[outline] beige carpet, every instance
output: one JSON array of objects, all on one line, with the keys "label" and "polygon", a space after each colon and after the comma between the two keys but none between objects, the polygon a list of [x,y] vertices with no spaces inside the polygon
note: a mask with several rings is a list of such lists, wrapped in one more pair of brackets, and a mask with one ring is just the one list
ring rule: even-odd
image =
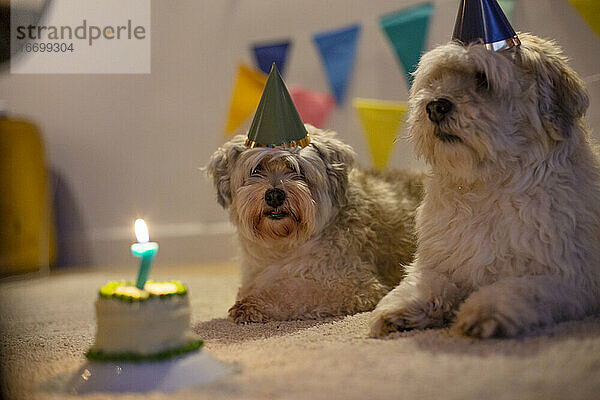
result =
[{"label": "beige carpet", "polygon": [[[182,279],[190,289],[195,330],[206,342],[204,351],[225,362],[235,364],[239,372],[217,383],[168,395],[161,393],[116,395],[100,394],[89,395],[87,399],[123,398],[182,399],[510,399],[600,399],[600,317],[563,323],[517,339],[479,341],[453,337],[446,330],[408,331],[389,340],[367,339],[369,313],[331,320],[272,323],[261,325],[237,326],[225,319],[227,309],[233,302],[238,282],[238,269],[231,264],[206,267],[155,267],[152,279]],[[132,278],[135,270],[73,271],[44,277],[0,283],[0,339],[2,386],[8,399],[40,398],[45,399],[74,398],[60,393],[48,393],[47,383],[73,372],[85,362],[83,354],[93,341],[95,326],[93,304],[98,286],[111,279]]]}]

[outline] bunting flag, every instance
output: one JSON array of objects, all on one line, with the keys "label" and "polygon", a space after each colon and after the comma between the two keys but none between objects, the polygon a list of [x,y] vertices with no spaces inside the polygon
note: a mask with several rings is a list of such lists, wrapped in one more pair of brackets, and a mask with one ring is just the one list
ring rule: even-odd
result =
[{"label": "bunting flag", "polygon": [[300,115],[303,122],[310,124],[321,129],[333,109],[335,104],[334,98],[330,95],[298,87],[292,87],[290,90],[291,97]]},{"label": "bunting flag", "polygon": [[412,72],[414,72],[425,47],[430,17],[433,11],[433,4],[427,3],[422,5],[411,8],[389,15],[384,16],[380,18],[380,24],[392,45],[396,53],[398,58],[404,69],[409,87],[412,83],[413,79]]},{"label": "bunting flag", "polygon": [[284,75],[284,70],[288,49],[290,45],[290,41],[285,41],[273,43],[253,46],[253,50],[258,68],[267,74],[270,72],[272,64],[275,63],[281,75]]},{"label": "bunting flag", "polygon": [[600,1],[596,0],[568,0],[572,5],[589,25],[596,34],[596,35],[600,36]]},{"label": "bunting flag", "polygon": [[230,108],[225,130],[225,133],[229,136],[256,110],[260,100],[267,79],[267,75],[261,72],[241,64],[238,67],[238,73],[234,87]]},{"label": "bunting flag", "polygon": [[353,68],[358,38],[361,27],[357,24],[342,29],[315,34],[313,39],[318,49],[327,74],[328,81],[338,104],[343,104],[346,92],[347,84]]},{"label": "bunting flag", "polygon": [[378,170],[382,170],[386,168],[399,129],[404,120],[405,115],[407,111],[407,104],[403,102],[398,102],[378,100],[355,98],[353,102],[353,107],[357,110],[360,121],[371,152],[374,165]]},{"label": "bunting flag", "polygon": [[498,4],[499,4],[503,12],[511,24],[513,22],[512,19],[514,15],[515,0],[498,0]]}]

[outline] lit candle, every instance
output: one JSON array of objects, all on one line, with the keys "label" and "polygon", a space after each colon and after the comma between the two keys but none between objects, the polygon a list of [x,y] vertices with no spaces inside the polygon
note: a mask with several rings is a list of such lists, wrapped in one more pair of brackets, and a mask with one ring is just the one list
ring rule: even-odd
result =
[{"label": "lit candle", "polygon": [[136,284],[137,289],[143,290],[145,284],[148,277],[153,259],[158,249],[158,243],[149,241],[149,234],[147,226],[143,219],[137,219],[135,222],[135,232],[138,243],[131,244],[131,251],[134,256],[141,258]]}]

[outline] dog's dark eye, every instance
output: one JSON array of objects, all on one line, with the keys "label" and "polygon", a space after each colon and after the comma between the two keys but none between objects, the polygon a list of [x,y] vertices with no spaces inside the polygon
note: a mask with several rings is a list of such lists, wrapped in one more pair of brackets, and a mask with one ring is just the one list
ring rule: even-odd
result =
[{"label": "dog's dark eye", "polygon": [[489,83],[487,77],[485,73],[480,71],[477,71],[475,75],[476,85],[478,90],[488,90],[489,88]]},{"label": "dog's dark eye", "polygon": [[251,176],[256,176],[260,175],[263,169],[261,165],[259,164],[251,170]]},{"label": "dog's dark eye", "polygon": [[301,167],[300,166],[297,172],[298,178],[304,180],[305,180],[305,172],[303,168]]},{"label": "dog's dark eye", "polygon": [[305,175],[299,172],[297,172],[294,177],[294,179],[302,181],[306,181]]},{"label": "dog's dark eye", "polygon": [[298,165],[298,167],[294,167],[290,168],[292,173],[293,173],[293,177],[291,178],[298,180],[306,180],[305,177],[304,171],[301,166],[300,168]]}]

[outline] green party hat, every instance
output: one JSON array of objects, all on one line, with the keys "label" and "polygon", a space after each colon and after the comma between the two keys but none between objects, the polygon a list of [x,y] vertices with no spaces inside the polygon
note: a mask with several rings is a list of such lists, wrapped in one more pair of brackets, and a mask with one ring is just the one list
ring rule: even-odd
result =
[{"label": "green party hat", "polygon": [[311,142],[308,134],[275,64],[273,63],[259,104],[247,136],[246,146],[250,148],[257,147],[292,147],[299,146],[304,147]]}]

